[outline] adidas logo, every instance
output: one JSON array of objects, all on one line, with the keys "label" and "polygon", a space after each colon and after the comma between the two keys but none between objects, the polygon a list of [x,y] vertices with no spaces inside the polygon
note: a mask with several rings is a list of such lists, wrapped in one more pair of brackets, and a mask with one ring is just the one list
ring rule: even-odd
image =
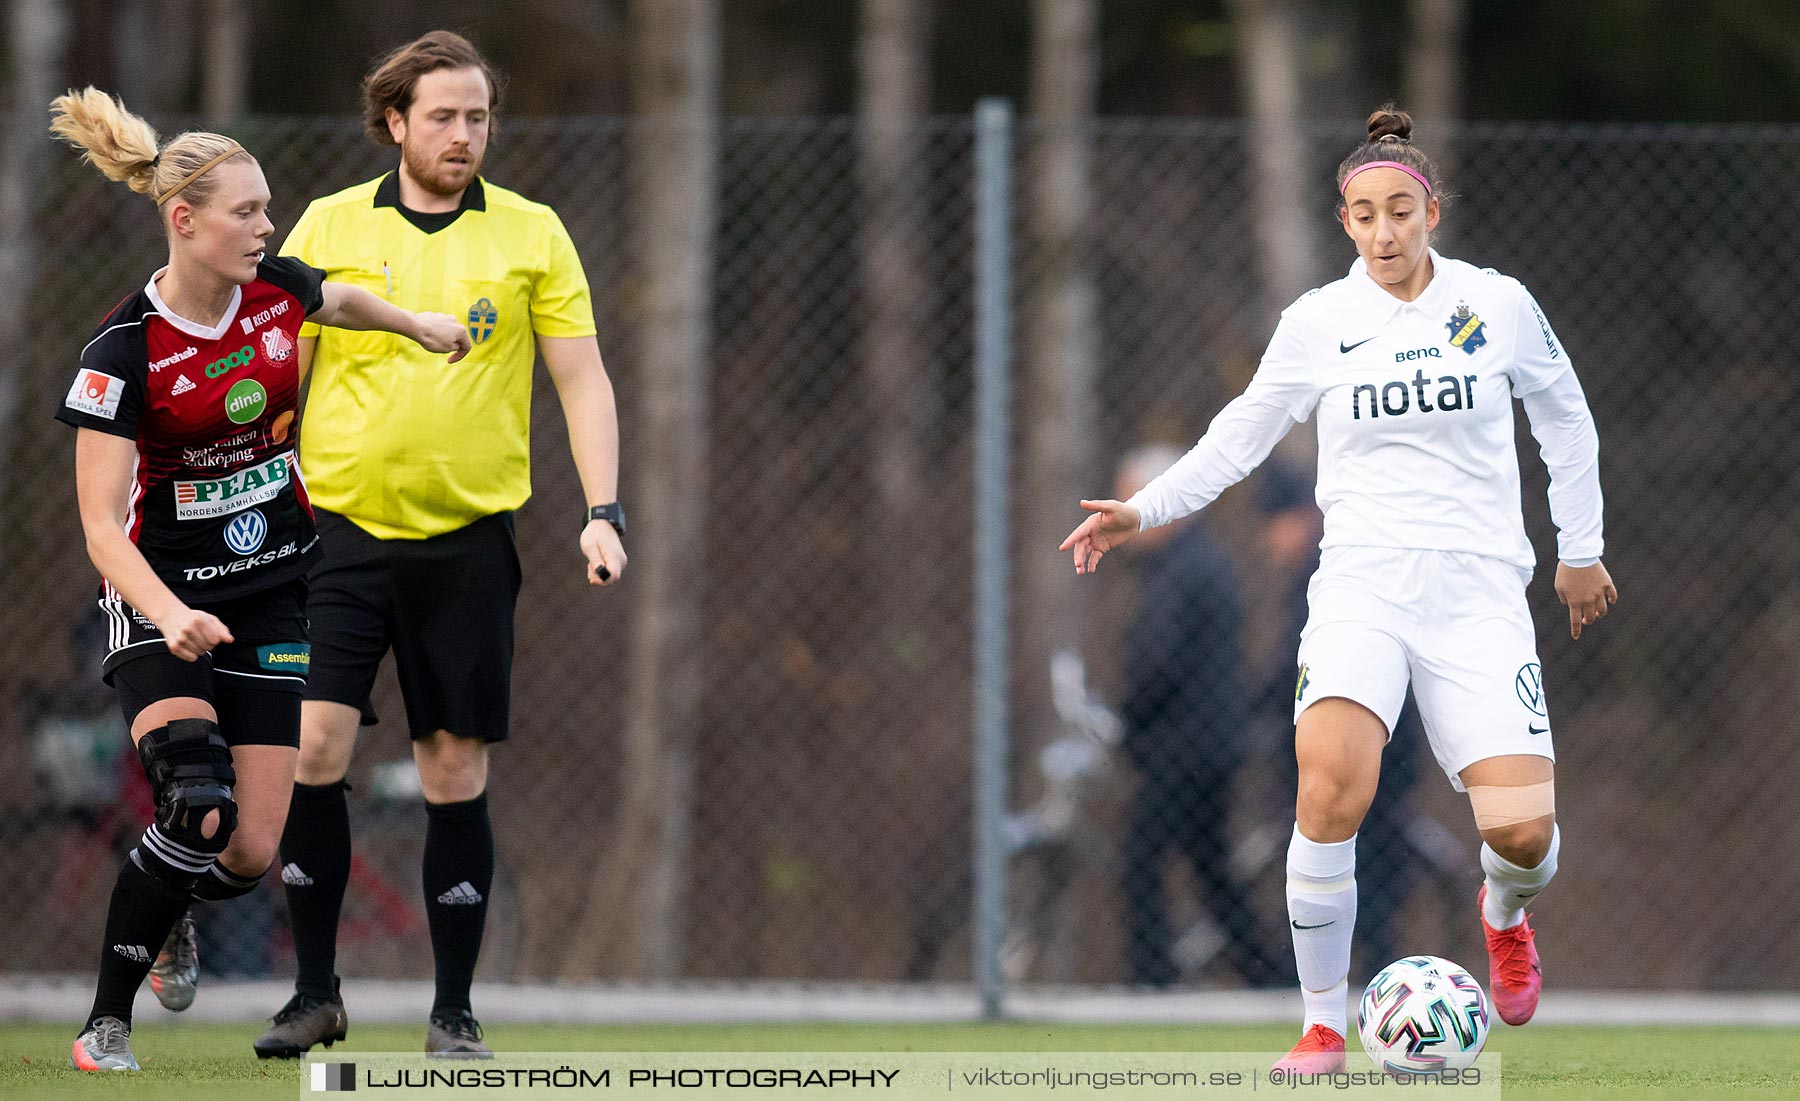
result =
[{"label": "adidas logo", "polygon": [[314,883],[313,877],[307,876],[298,865],[290,862],[284,865],[281,870],[280,877],[283,883],[290,886],[308,886]]},{"label": "adidas logo", "polygon": [[170,391],[172,395],[180,395],[196,388],[196,384],[191,381],[185,374],[180,374]]},{"label": "adidas logo", "polygon": [[145,947],[140,945],[131,945],[115,944],[112,950],[129,960],[139,963],[149,963],[151,958]]},{"label": "adidas logo", "polygon": [[468,881],[464,881],[438,896],[437,900],[441,903],[448,905],[474,905],[483,901],[483,897]]}]

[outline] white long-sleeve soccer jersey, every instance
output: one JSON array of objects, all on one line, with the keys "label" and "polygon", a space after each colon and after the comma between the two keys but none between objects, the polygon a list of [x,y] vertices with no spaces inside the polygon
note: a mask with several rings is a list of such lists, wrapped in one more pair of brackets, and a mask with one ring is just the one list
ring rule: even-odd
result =
[{"label": "white long-sleeve soccer jersey", "polygon": [[1595,426],[1567,355],[1533,298],[1518,280],[1431,252],[1434,276],[1418,300],[1403,303],[1371,280],[1360,257],[1345,278],[1307,293],[1286,309],[1250,386],[1222,410],[1193,449],[1131,499],[1147,529],[1199,510],[1256,467],[1291,428],[1317,412],[1319,439],[1317,500],[1326,517],[1322,547],[1368,546],[1468,552],[1497,557],[1529,570],[1535,561],[1523,527],[1512,399],[1520,396],[1551,475],[1550,502],[1562,561],[1583,564],[1602,555],[1602,505]]}]

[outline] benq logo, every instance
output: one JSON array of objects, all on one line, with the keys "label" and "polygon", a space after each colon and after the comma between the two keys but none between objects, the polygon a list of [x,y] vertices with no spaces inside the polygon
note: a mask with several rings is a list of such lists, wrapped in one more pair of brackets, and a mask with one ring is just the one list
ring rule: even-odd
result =
[{"label": "benq logo", "polygon": [[261,548],[268,531],[268,524],[260,510],[253,509],[231,519],[225,527],[225,537],[228,547],[238,555],[251,555]]},{"label": "benq logo", "polygon": [[[1385,413],[1390,416],[1404,415],[1413,408],[1415,391],[1418,412],[1450,411],[1474,408],[1473,389],[1477,376],[1472,374],[1459,377],[1451,375],[1442,376],[1435,380],[1439,388],[1434,406],[1425,389],[1435,381],[1426,377],[1421,369],[1417,371],[1413,380],[1397,380],[1384,384],[1378,391],[1374,384],[1359,384],[1352,388],[1353,419],[1362,420],[1362,397],[1366,391],[1370,418],[1374,419]],[[1392,400],[1397,392],[1399,401]]]},{"label": "benq logo", "polygon": [[1406,362],[1426,358],[1442,358],[1441,348],[1433,346],[1425,348],[1409,350],[1395,353],[1395,362]]}]

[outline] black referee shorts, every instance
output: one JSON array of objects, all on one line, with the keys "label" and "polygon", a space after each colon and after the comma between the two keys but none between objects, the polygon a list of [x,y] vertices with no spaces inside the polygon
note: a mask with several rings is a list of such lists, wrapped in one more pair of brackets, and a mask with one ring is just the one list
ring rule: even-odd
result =
[{"label": "black referee shorts", "polygon": [[116,690],[128,728],[146,707],[165,698],[192,697],[207,701],[215,710],[222,736],[231,745],[261,744],[297,747],[299,743],[300,704],[308,675],[307,582],[302,578],[237,599],[194,605],[220,618],[234,638],[192,663],[171,654],[159,628],[103,586],[99,603],[108,620],[108,650],[102,664],[103,679]]},{"label": "black referee shorts", "polygon": [[505,741],[508,733],[514,614],[521,578],[511,512],[492,514],[455,531],[421,540],[381,540],[343,516],[315,508],[324,553],[309,575],[312,665],[305,698],[345,704],[360,710],[364,726],[376,721],[370,697],[382,657],[392,648],[412,738],[424,738],[440,729],[490,742]]}]

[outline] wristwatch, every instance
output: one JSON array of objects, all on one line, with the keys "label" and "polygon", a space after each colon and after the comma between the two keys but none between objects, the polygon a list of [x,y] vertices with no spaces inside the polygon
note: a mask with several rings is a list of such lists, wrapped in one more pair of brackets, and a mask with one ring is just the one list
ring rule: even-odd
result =
[{"label": "wristwatch", "polygon": [[610,524],[621,538],[626,534],[626,520],[624,511],[621,504],[616,501],[608,504],[590,506],[587,513],[587,522],[604,521]]}]

